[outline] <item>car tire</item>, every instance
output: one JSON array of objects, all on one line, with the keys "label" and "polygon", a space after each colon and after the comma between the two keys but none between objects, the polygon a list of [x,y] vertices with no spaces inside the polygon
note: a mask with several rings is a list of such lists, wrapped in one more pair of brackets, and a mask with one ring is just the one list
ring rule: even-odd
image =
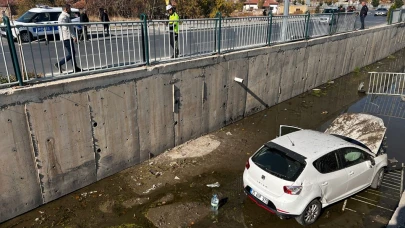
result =
[{"label": "car tire", "polygon": [[20,32],[20,37],[21,41],[25,43],[29,42],[33,40],[33,37],[31,33],[27,31],[24,31]]},{"label": "car tire", "polygon": [[295,218],[298,223],[304,226],[309,225],[315,222],[318,218],[320,215],[322,206],[318,199],[315,199],[309,203],[302,213],[302,214]]},{"label": "car tire", "polygon": [[374,177],[370,187],[374,189],[376,189],[380,188],[384,174],[384,168],[381,168],[376,174]]}]

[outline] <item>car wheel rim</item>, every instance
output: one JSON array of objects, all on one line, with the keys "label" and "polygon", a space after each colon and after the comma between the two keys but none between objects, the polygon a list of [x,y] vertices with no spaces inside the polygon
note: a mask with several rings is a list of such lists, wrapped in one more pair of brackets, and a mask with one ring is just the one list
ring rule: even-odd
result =
[{"label": "car wheel rim", "polygon": [[318,211],[318,206],[315,204],[313,204],[309,206],[305,214],[304,218],[306,222],[306,223],[310,223],[314,222],[317,217],[319,212]]},{"label": "car wheel rim", "polygon": [[23,33],[21,36],[22,41],[27,42],[29,41],[29,37],[28,33]]}]

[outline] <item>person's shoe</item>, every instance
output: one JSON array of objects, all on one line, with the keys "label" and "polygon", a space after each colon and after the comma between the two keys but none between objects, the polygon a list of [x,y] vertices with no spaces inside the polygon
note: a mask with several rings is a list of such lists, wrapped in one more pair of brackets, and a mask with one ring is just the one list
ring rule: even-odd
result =
[{"label": "person's shoe", "polygon": [[62,73],[62,69],[59,65],[59,63],[55,63],[54,66],[58,71],[60,73]]},{"label": "person's shoe", "polygon": [[83,70],[81,68],[77,67],[75,67],[74,72],[77,73],[81,72]]}]

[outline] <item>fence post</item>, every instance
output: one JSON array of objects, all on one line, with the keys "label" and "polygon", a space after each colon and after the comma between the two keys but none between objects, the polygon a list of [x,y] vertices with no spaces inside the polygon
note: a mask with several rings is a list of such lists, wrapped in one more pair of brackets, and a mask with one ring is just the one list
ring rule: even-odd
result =
[{"label": "fence post", "polygon": [[390,26],[392,24],[393,16],[394,9],[390,9],[390,15],[388,23]]},{"label": "fence post", "polygon": [[145,14],[141,14],[141,18],[142,22],[141,27],[142,38],[143,52],[143,59],[145,63],[146,61],[146,65],[150,65],[149,50],[149,39],[148,34],[147,19],[147,15]]},{"label": "fence post", "polygon": [[330,30],[329,35],[332,35],[333,31],[334,17],[334,12],[332,12],[332,14],[330,24]]},{"label": "fence post", "polygon": [[6,30],[6,34],[9,47],[11,56],[12,58],[13,68],[17,78],[20,86],[23,86],[23,82],[21,73],[20,66],[18,60],[17,53],[15,47],[12,33],[11,28],[10,21],[8,17],[7,16],[3,16],[3,21],[6,26],[7,26]]},{"label": "fence post", "polygon": [[218,31],[217,44],[218,51],[217,52],[219,55],[221,52],[221,35],[222,25],[221,27],[222,16],[220,12],[217,12],[216,14],[216,18],[218,18],[218,19],[216,23],[216,26],[218,22]]},{"label": "fence post", "polygon": [[310,13],[308,9],[306,16],[305,14],[305,18],[306,23],[305,27],[306,25],[305,32],[305,36],[304,34],[305,39],[309,40],[307,39],[309,39],[309,34],[308,36],[309,32],[309,27],[310,17]]},{"label": "fence post", "polygon": [[271,42],[272,28],[272,24],[273,16],[271,10],[268,15],[268,46],[270,46]]}]

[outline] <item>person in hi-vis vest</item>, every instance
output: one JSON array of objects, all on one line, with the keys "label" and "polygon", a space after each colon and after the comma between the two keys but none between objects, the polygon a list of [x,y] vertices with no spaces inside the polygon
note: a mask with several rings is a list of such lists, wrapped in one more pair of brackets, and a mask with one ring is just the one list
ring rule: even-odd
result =
[{"label": "person in hi-vis vest", "polygon": [[166,8],[169,14],[169,23],[170,39],[170,44],[173,49],[174,54],[170,57],[173,58],[177,58],[179,54],[178,44],[179,24],[179,17],[177,13],[176,13],[171,5],[167,5]]}]

